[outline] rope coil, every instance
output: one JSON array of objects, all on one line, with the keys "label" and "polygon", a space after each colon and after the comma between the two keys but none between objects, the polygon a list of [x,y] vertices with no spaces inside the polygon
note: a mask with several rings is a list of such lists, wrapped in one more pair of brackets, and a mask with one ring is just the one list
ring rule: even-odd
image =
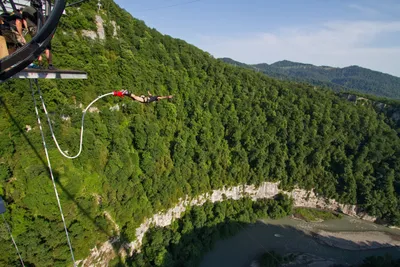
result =
[{"label": "rope coil", "polygon": [[78,153],[74,156],[69,156],[65,153],[62,151],[56,138],[53,130],[51,121],[47,111],[47,109],[41,93],[40,87],[37,84],[40,100],[41,100],[43,109],[47,118],[47,119],[50,129],[52,137],[60,153],[65,157],[69,159],[73,159],[78,158],[82,151],[83,142],[84,122],[85,116],[87,112],[88,109],[97,101],[102,98],[110,95],[119,96],[121,96],[115,92],[108,93],[100,96],[98,97],[89,104],[83,111],[83,113],[81,123],[80,144]]}]

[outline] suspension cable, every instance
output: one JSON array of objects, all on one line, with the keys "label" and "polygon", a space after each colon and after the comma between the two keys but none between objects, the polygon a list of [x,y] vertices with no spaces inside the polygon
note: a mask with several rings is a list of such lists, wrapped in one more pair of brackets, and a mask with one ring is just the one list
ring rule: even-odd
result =
[{"label": "suspension cable", "polygon": [[84,122],[85,116],[87,112],[87,111],[95,102],[104,97],[111,95],[115,95],[115,93],[113,92],[102,95],[98,97],[89,104],[83,111],[81,123],[80,144],[78,153],[74,156],[69,156],[62,151],[56,138],[53,130],[51,121],[47,111],[45,103],[43,99],[39,84],[38,83],[36,79],[36,86],[37,86],[41,102],[49,125],[52,137],[60,153],[65,157],[69,159],[74,159],[78,157],[81,154],[82,150],[83,142]]},{"label": "suspension cable", "polygon": [[[74,266],[76,266],[75,261],[74,253],[72,247],[70,239],[65,220],[62,209],[54,177],[48,152],[41,123],[40,116],[38,110],[36,101],[35,97],[35,93],[33,89],[32,80],[30,80],[30,86],[32,93],[32,97],[34,102],[36,115],[37,117],[39,127],[41,134],[43,146],[44,148],[47,161],[49,170],[53,185],[59,209],[63,223],[68,243],[69,248],[71,253],[71,256]],[[36,79],[36,84],[38,84]]]},{"label": "suspension cable", "polygon": [[25,267],[24,263],[19,250],[16,243],[14,239],[10,228],[4,216],[4,214],[2,214],[2,216],[8,232],[9,232],[12,242],[13,243],[18,255],[20,260],[23,267]]}]

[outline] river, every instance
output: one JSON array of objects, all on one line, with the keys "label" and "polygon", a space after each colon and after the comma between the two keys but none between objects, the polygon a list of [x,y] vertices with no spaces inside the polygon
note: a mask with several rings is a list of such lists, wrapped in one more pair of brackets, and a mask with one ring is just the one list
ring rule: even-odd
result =
[{"label": "river", "polygon": [[327,221],[320,223],[310,223],[290,218],[286,218],[278,220],[263,220],[251,225],[246,226],[239,233],[232,237],[227,239],[218,241],[212,250],[203,257],[200,267],[219,267],[223,266],[238,267],[250,266],[251,262],[255,259],[262,253],[266,251],[273,250],[281,254],[292,253],[306,253],[327,259],[333,259],[335,262],[343,264],[355,264],[361,262],[365,258],[369,256],[383,255],[387,253],[391,254],[394,258],[400,258],[400,247],[395,247],[374,249],[356,250],[348,250],[321,244],[317,239],[310,235],[310,231],[348,232],[358,235],[353,232],[364,232],[359,234],[364,237],[366,233],[385,233],[400,240],[400,230],[393,229],[345,216],[341,219]]}]

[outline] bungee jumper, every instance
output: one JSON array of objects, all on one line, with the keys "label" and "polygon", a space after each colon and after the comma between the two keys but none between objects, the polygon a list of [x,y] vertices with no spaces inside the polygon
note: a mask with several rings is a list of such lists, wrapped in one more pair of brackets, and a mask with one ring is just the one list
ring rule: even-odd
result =
[{"label": "bungee jumper", "polygon": [[124,90],[120,91],[114,91],[114,96],[118,96],[120,97],[127,96],[131,98],[133,100],[142,103],[149,103],[157,101],[164,99],[169,99],[173,98],[173,95],[163,96],[156,96],[152,95],[148,90],[148,95],[146,96],[144,95],[138,96],[132,93],[131,93],[127,90]]}]

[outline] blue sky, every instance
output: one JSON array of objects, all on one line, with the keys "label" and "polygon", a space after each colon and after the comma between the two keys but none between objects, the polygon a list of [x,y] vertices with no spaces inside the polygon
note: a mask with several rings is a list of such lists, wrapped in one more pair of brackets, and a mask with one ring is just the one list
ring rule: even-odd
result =
[{"label": "blue sky", "polygon": [[400,77],[400,1],[392,0],[231,0],[116,0],[116,3],[129,12],[136,18],[143,20],[147,25],[173,37],[182,39],[217,57],[228,57],[248,64],[263,63],[272,63],[283,59],[319,65],[326,65],[340,67],[356,65],[388,73]]}]

